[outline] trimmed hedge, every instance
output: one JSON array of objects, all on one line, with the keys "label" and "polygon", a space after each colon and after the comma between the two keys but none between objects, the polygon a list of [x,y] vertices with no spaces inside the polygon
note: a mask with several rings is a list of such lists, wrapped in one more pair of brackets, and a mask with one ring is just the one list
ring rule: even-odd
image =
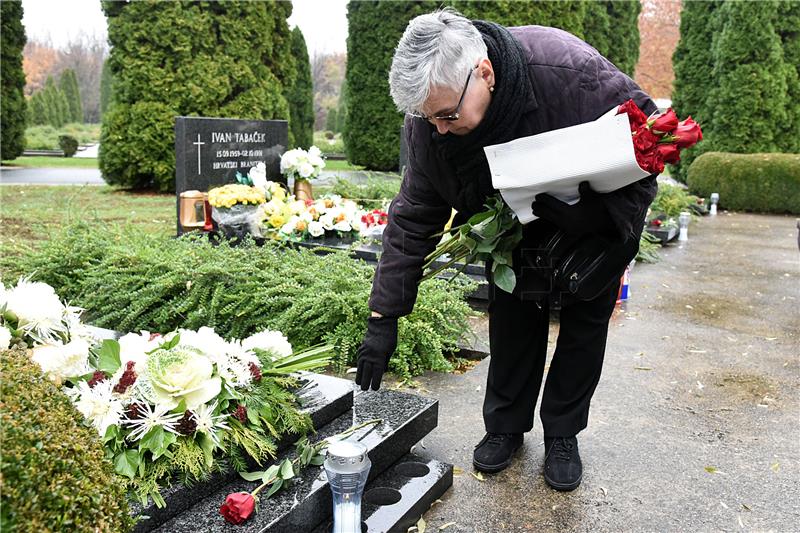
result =
[{"label": "trimmed hedge", "polygon": [[720,206],[730,209],[763,212],[800,214],[800,155],[796,154],[767,153],[761,154],[737,154],[717,152],[708,152],[697,158],[688,170],[688,186],[693,193],[705,197],[716,191],[720,196]]},{"label": "trimmed hedge", "polygon": [[132,526],[123,483],[114,473],[112,464],[105,457],[101,442],[95,430],[82,424],[83,418],[57,386],[44,377],[39,367],[31,361],[25,350],[15,349],[0,353],[0,366],[2,370],[2,400],[0,404],[0,418],[2,425],[2,515],[0,530],[22,532],[65,531],[118,532],[130,530]]}]

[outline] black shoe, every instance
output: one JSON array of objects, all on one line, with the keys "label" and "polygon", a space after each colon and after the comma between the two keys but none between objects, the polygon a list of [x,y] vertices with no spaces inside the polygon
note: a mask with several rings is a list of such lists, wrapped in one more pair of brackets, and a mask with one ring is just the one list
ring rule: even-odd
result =
[{"label": "black shoe", "polygon": [[503,434],[487,433],[483,438],[476,446],[473,455],[473,464],[476,469],[488,473],[496,473],[501,471],[507,467],[511,462],[514,454],[521,446],[523,442],[523,433]]},{"label": "black shoe", "polygon": [[559,437],[553,438],[545,437],[545,448],[546,452],[544,468],[544,477],[547,483],[553,488],[560,491],[571,491],[578,487],[582,479],[582,464],[579,453],[577,439],[574,435],[573,437]]}]

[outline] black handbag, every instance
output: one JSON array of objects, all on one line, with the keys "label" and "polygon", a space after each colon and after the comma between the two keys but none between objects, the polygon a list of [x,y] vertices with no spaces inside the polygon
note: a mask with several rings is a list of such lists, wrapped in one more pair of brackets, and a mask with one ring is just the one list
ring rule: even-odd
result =
[{"label": "black handbag", "polygon": [[551,286],[571,294],[579,300],[592,300],[609,288],[613,283],[619,281],[627,265],[635,258],[639,248],[639,240],[631,238],[625,241],[611,240],[595,235],[573,236],[555,228],[549,231],[539,240],[539,244],[529,248],[523,256],[523,265],[534,266],[532,270],[547,278]]}]

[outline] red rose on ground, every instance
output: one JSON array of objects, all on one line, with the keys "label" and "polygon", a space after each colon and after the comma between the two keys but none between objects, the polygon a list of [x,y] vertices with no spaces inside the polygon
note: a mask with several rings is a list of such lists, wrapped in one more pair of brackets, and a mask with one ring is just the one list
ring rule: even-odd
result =
[{"label": "red rose on ground", "polygon": [[671,133],[678,125],[678,118],[674,111],[670,108],[664,113],[658,116],[653,123],[651,127],[654,130],[663,133]]},{"label": "red rose on ground", "polygon": [[255,498],[249,493],[241,492],[230,494],[226,497],[225,503],[221,506],[220,513],[225,519],[228,522],[235,525],[241,524],[251,516],[255,508]]},{"label": "red rose on ground", "polygon": [[629,118],[632,130],[638,130],[647,121],[647,117],[636,104],[632,99],[631,99],[619,106],[617,114],[627,113]]},{"label": "red rose on ground", "polygon": [[656,149],[664,162],[672,164],[677,163],[680,159],[680,153],[679,149],[676,145],[669,143],[671,144],[658,144]]},{"label": "red rose on ground", "polygon": [[683,149],[691,146],[702,140],[702,132],[700,126],[689,116],[686,120],[681,122],[672,133],[676,138],[676,144],[678,148]]},{"label": "red rose on ground", "polygon": [[655,219],[651,221],[651,224],[656,227],[660,227],[662,223],[663,222],[659,219]]}]

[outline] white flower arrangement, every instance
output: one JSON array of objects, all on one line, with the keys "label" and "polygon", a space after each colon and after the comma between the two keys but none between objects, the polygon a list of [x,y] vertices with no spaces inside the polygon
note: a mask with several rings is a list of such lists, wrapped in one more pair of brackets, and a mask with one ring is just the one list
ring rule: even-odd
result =
[{"label": "white flower arrangement", "polygon": [[317,178],[320,174],[321,170],[325,167],[325,162],[318,147],[312,145],[308,151],[298,148],[293,149],[286,152],[282,155],[280,165],[280,172],[288,178],[311,180]]}]

